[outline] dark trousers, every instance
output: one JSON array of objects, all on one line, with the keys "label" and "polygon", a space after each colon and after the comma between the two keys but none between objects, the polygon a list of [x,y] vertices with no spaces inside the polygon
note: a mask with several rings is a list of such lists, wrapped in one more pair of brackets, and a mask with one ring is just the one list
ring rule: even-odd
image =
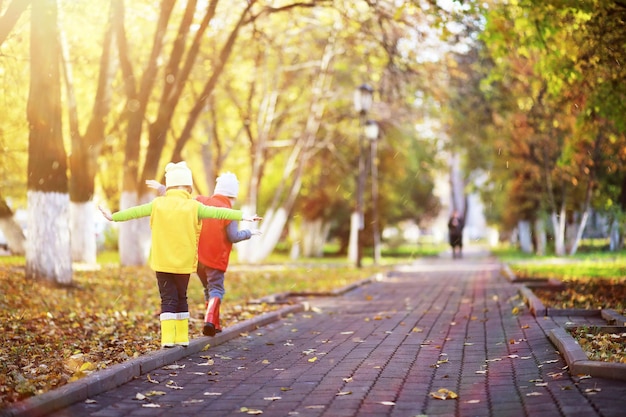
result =
[{"label": "dark trousers", "polygon": [[161,299],[161,313],[169,313],[188,312],[187,290],[190,278],[190,274],[178,274],[162,272],[156,272],[156,276],[158,283],[159,291]]}]

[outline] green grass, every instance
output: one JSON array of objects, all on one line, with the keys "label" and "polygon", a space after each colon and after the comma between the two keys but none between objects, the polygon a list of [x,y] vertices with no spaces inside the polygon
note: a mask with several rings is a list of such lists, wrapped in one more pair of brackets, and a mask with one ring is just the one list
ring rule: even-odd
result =
[{"label": "green grass", "polygon": [[507,264],[516,275],[531,278],[555,278],[564,280],[582,278],[617,278],[626,276],[626,251],[610,252],[599,250],[588,250],[572,256],[558,257],[552,255],[538,256],[522,253],[521,251],[509,248],[500,248],[493,251],[494,255]]}]

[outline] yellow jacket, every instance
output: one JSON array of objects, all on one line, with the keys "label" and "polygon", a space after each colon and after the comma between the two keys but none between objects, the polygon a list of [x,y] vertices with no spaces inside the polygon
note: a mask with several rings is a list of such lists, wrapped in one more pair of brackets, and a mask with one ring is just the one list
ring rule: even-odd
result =
[{"label": "yellow jacket", "polygon": [[152,233],[151,243],[150,266],[154,271],[183,274],[195,272],[198,260],[198,240],[202,225],[201,219],[212,218],[234,220],[241,220],[244,214],[239,210],[206,206],[191,197],[187,191],[180,189],[171,189],[166,192],[165,196],[161,196],[149,203],[133,207],[114,213],[112,217],[114,221],[124,221],[149,216]]}]

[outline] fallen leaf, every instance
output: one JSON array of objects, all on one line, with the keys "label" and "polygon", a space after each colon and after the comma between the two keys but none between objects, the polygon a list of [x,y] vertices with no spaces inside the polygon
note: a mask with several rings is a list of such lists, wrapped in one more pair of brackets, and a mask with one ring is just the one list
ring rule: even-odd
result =
[{"label": "fallen leaf", "polygon": [[538,392],[530,392],[532,393],[527,393],[526,396],[539,396],[543,395],[542,393]]},{"label": "fallen leaf", "polygon": [[191,404],[202,403],[205,401],[202,399],[192,399],[190,400],[186,400],[181,403],[185,404]]},{"label": "fallen leaf", "polygon": [[167,385],[165,386],[171,389],[178,390],[182,390],[183,388],[184,387],[180,387],[175,381],[168,381]]},{"label": "fallen leaf", "polygon": [[167,365],[162,368],[162,369],[167,370],[173,370],[184,369],[185,367],[185,365],[181,365],[173,364],[171,365]]},{"label": "fallen leaf", "polygon": [[352,394],[352,392],[350,391],[341,391],[336,394],[336,396],[343,396]]},{"label": "fallen leaf", "polygon": [[146,397],[159,396],[166,395],[166,392],[162,391],[148,391],[150,392],[146,392],[145,395]]},{"label": "fallen leaf", "polygon": [[442,400],[453,399],[459,398],[458,397],[458,395],[454,392],[444,388],[441,388],[435,392],[431,392],[430,395],[431,397]]},{"label": "fallen leaf", "polygon": [[395,404],[395,402],[389,401],[383,401],[379,403],[383,405],[394,406]]},{"label": "fallen leaf", "polygon": [[278,396],[274,396],[270,397],[264,397],[264,400],[269,401],[274,401],[282,399],[282,397]]},{"label": "fallen leaf", "polygon": [[313,357],[313,358],[308,359],[308,362],[314,363],[313,362],[317,361],[318,358],[317,357]]},{"label": "fallen leaf", "polygon": [[219,396],[223,394],[219,392],[218,392],[206,392],[202,395],[209,396]]},{"label": "fallen leaf", "polygon": [[152,403],[148,403],[146,404],[142,404],[142,407],[145,408],[158,408],[162,407],[158,404]]}]

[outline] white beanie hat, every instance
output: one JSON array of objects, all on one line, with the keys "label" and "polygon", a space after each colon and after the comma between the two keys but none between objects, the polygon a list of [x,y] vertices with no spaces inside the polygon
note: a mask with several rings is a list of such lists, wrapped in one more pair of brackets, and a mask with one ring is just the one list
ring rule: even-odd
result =
[{"label": "white beanie hat", "polygon": [[238,196],[239,186],[239,182],[235,174],[227,172],[220,175],[216,180],[216,184],[214,194],[224,195],[224,196],[236,198]]},{"label": "white beanie hat", "polygon": [[192,175],[190,169],[187,167],[186,162],[182,161],[178,163],[168,163],[165,168],[166,188],[177,186],[193,186]]}]

